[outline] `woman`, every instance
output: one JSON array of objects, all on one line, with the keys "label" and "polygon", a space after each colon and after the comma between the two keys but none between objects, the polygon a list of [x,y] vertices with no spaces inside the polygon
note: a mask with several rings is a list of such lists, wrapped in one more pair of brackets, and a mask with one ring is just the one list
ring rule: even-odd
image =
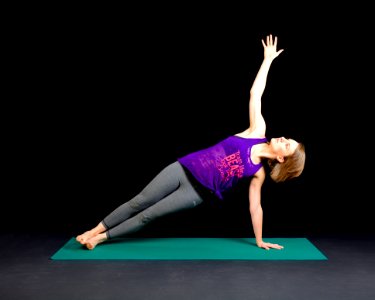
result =
[{"label": "woman", "polygon": [[76,237],[77,241],[91,250],[101,243],[139,230],[151,221],[164,215],[197,206],[203,202],[203,195],[202,190],[211,192],[219,198],[224,198],[223,193],[236,186],[239,181],[246,178],[250,178],[249,191],[249,208],[257,246],[264,249],[283,249],[282,245],[264,242],[262,238],[263,214],[261,203],[261,189],[266,177],[264,162],[268,163],[271,178],[276,182],[282,182],[297,177],[302,173],[305,163],[305,149],[303,144],[291,139],[287,139],[283,137],[272,138],[269,142],[265,136],[266,130],[266,124],[261,112],[261,100],[266,84],[268,72],[274,59],[282,53],[283,49],[277,50],[277,38],[270,35],[263,41],[264,57],[250,91],[249,109],[250,125],[247,129],[225,139],[213,146],[187,155],[178,159],[164,169],[135,197],[121,205],[108,215],[95,227]]}]

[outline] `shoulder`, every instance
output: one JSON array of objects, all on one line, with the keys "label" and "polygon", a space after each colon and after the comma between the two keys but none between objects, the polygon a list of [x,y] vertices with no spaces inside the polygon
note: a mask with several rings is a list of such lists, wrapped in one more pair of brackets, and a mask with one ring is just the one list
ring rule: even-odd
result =
[{"label": "shoulder", "polygon": [[244,138],[253,139],[261,139],[266,138],[264,134],[260,134],[255,131],[251,131],[250,129],[246,129],[246,130],[236,134],[234,135],[237,136]]},{"label": "shoulder", "polygon": [[266,174],[264,167],[262,166],[253,176],[252,181],[251,179],[251,184],[254,185],[259,185],[260,188],[265,180]]},{"label": "shoulder", "polygon": [[264,181],[264,180],[266,176],[266,172],[264,166],[262,166],[254,175],[254,177],[258,178]]}]

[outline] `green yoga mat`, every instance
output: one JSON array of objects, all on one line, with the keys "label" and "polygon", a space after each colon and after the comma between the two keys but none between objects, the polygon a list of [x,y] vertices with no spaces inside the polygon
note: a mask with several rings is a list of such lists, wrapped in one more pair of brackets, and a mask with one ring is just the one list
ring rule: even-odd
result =
[{"label": "green yoga mat", "polygon": [[106,242],[98,245],[93,250],[89,250],[77,242],[74,237],[72,238],[50,258],[53,260],[327,260],[327,257],[323,254],[306,238],[274,238],[264,239],[265,242],[277,243],[283,245],[285,249],[279,250],[273,249],[267,250],[257,247],[253,238],[123,238]]}]

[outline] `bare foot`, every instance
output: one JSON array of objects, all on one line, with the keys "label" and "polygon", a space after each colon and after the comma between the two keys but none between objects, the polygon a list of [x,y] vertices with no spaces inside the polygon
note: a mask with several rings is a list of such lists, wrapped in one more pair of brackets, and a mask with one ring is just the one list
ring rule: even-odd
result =
[{"label": "bare foot", "polygon": [[78,235],[75,240],[83,245],[84,245],[91,239],[99,234],[104,232],[106,229],[102,223],[100,222],[97,226],[90,230],[83,233],[84,234]]},{"label": "bare foot", "polygon": [[99,234],[93,237],[88,239],[85,244],[87,248],[87,249],[92,250],[99,244],[107,240],[107,235],[104,233],[100,234]]},{"label": "bare foot", "polygon": [[87,231],[82,234],[77,236],[76,238],[76,242],[77,241],[83,245],[87,243],[87,241],[95,236],[95,233],[91,230],[89,231]]}]

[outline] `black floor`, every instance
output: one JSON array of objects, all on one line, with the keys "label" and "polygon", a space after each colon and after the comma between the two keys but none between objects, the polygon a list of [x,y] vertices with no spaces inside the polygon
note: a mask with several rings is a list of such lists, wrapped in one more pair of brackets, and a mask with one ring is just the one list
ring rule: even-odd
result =
[{"label": "black floor", "polygon": [[367,236],[355,237],[308,237],[310,241],[328,257],[328,261],[114,261],[53,261],[49,258],[72,236],[61,234],[53,235],[44,233],[2,233],[0,255],[0,299],[35,299],[42,300],[63,299],[67,300],[98,299],[203,299],[207,300],[280,299],[292,300],[315,299],[319,300],[346,299],[356,300],[375,299],[375,238]]}]

